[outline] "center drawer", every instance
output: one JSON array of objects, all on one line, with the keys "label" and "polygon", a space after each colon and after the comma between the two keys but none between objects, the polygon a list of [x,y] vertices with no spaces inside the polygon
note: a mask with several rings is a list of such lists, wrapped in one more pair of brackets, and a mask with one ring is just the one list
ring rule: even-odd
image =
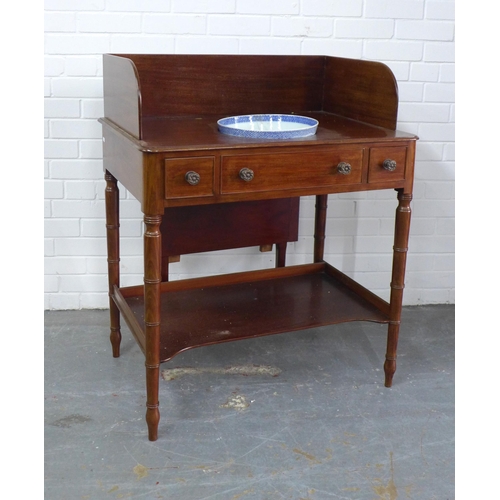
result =
[{"label": "center drawer", "polygon": [[306,187],[318,187],[342,184],[356,184],[361,183],[364,148],[336,148],[308,153],[296,154],[292,152],[269,154],[246,154],[226,156],[222,156],[221,163],[221,194],[248,192],[272,191],[278,189],[298,189]]}]

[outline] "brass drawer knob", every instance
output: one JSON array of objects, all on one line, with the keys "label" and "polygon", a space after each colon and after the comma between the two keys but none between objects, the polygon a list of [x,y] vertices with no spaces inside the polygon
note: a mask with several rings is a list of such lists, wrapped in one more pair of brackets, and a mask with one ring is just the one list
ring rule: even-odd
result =
[{"label": "brass drawer knob", "polygon": [[392,171],[391,172],[395,170],[397,165],[396,161],[391,159],[385,159],[383,163],[383,168],[388,171]]},{"label": "brass drawer knob", "polygon": [[185,179],[187,182],[189,184],[193,186],[197,185],[200,181],[200,175],[196,172],[192,171],[188,171],[185,175]]},{"label": "brass drawer knob", "polygon": [[337,166],[337,172],[343,175],[346,175],[350,174],[352,169],[350,164],[346,162],[340,162]]},{"label": "brass drawer knob", "polygon": [[253,180],[254,176],[254,171],[248,168],[242,168],[239,172],[239,177],[243,180],[247,182]]}]

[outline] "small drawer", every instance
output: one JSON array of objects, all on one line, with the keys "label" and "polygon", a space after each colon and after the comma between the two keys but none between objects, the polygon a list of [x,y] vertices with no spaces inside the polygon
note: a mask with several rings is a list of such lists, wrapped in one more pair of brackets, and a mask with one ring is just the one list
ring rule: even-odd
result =
[{"label": "small drawer", "polygon": [[368,182],[371,183],[381,182],[395,180],[403,180],[405,177],[406,155],[407,147],[377,147],[370,150]]},{"label": "small drawer", "polygon": [[241,193],[321,187],[343,184],[356,184],[361,183],[362,173],[363,148],[337,148],[330,150],[324,150],[303,154],[287,153],[223,156],[222,161],[221,184],[221,194]]},{"label": "small drawer", "polygon": [[201,197],[214,196],[214,157],[189,157],[187,158],[181,158],[165,159],[165,199]]}]

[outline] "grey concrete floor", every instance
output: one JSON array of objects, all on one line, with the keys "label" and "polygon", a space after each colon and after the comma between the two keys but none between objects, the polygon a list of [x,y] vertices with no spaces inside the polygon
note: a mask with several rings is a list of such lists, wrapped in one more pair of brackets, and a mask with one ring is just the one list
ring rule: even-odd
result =
[{"label": "grey concrete floor", "polygon": [[121,354],[119,359],[112,359],[108,337],[108,311],[93,310],[45,312],[45,500],[144,499],[217,500],[263,500],[274,499],[445,500],[454,498],[454,325],[455,309],[451,305],[404,307],[398,355],[398,367],[392,389],[383,386],[386,326],[357,322],[194,349],[181,354],[162,366],[163,374],[160,386],[161,417],[158,442],[148,442],[145,420],[145,381],[144,356],[124,325]]}]

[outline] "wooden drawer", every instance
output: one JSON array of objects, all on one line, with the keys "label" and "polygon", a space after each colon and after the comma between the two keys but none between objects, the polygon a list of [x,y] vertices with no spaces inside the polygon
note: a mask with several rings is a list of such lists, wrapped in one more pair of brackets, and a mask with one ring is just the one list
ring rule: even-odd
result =
[{"label": "wooden drawer", "polygon": [[[372,183],[395,180],[403,180],[405,177],[406,153],[406,147],[376,147],[370,149],[368,182]],[[388,164],[384,166],[385,161],[388,160]],[[389,161],[396,161],[395,165]],[[390,169],[395,166],[394,170]]]},{"label": "wooden drawer", "polygon": [[[222,157],[221,186],[221,194],[248,192],[258,192],[278,190],[297,189],[308,187],[322,187],[343,184],[356,184],[361,183],[362,176],[363,148],[336,148],[307,153],[283,153],[250,155],[246,154]],[[350,173],[343,174],[338,171],[338,165],[342,162],[348,163],[350,167]],[[248,180],[244,180],[246,172]]]},{"label": "wooden drawer", "polygon": [[187,157],[185,158],[165,159],[165,199],[201,197],[214,196],[214,157]]}]

